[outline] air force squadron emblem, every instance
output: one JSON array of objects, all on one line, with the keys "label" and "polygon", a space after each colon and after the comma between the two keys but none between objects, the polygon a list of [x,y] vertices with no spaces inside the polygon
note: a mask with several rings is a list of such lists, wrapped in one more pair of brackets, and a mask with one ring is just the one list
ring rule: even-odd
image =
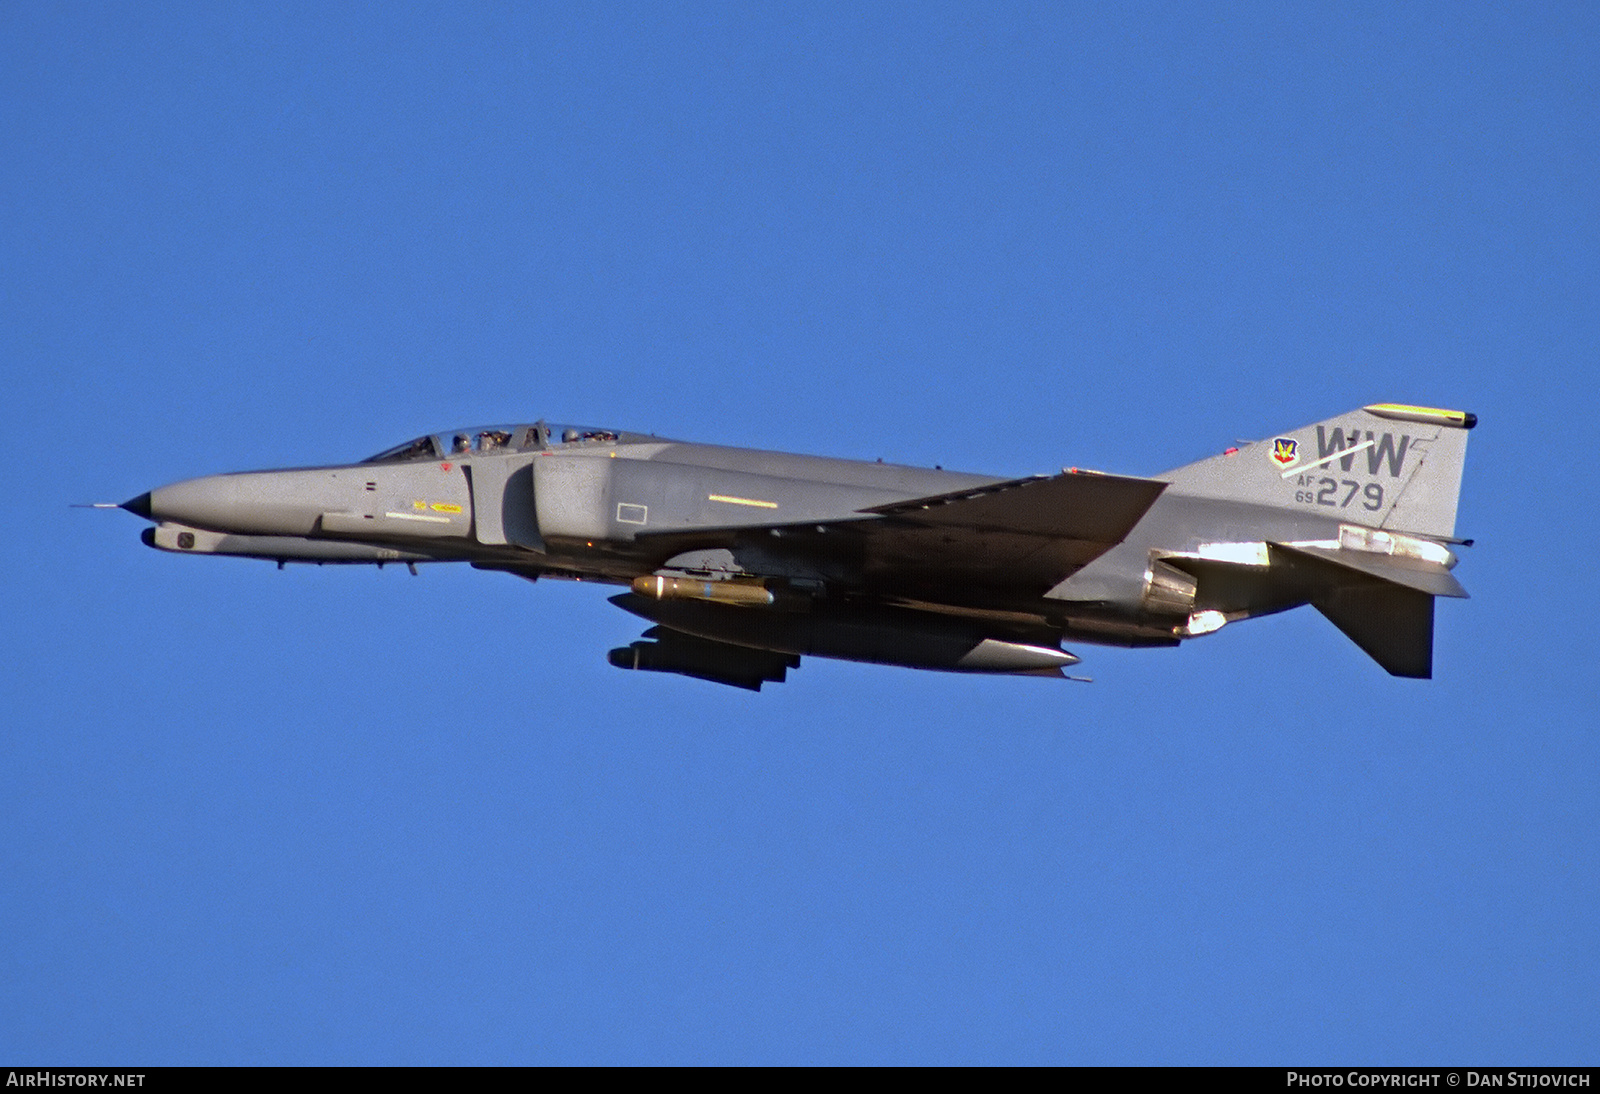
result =
[{"label": "air force squadron emblem", "polygon": [[1298,459],[1297,448],[1297,440],[1290,438],[1276,438],[1274,442],[1271,457],[1277,464],[1285,466],[1295,463]]}]

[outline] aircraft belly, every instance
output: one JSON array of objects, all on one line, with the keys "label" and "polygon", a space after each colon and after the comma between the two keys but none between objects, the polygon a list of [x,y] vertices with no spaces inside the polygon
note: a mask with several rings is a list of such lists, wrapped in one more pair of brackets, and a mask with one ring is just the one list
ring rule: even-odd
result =
[{"label": "aircraft belly", "polygon": [[146,545],[175,553],[208,554],[285,561],[328,563],[434,562],[433,555],[377,544],[286,536],[255,536],[224,534],[163,522],[144,531],[143,538]]},{"label": "aircraft belly", "polygon": [[1051,632],[985,627],[961,618],[886,607],[823,607],[805,614],[693,602],[655,601],[631,593],[611,598],[615,605],[665,627],[701,638],[780,653],[950,671],[1005,674],[1047,671],[1075,663],[1079,659],[1059,648]]}]

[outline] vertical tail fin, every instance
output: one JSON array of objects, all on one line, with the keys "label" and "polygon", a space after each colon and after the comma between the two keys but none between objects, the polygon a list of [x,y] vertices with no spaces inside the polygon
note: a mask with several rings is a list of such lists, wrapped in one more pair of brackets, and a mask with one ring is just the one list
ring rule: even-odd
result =
[{"label": "vertical tail fin", "polygon": [[1170,482],[1172,492],[1329,515],[1358,525],[1443,539],[1453,538],[1468,432],[1477,422],[1475,414],[1399,404],[1373,404],[1312,425],[1290,430],[1157,476]]}]

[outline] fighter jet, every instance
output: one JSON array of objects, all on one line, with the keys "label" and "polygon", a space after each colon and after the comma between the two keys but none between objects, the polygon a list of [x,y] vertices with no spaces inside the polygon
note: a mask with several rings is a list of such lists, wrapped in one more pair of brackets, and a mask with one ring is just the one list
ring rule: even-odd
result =
[{"label": "fighter jet", "polygon": [[1311,604],[1390,674],[1431,677],[1435,598],[1468,595],[1453,575],[1457,504],[1471,413],[1399,404],[1374,404],[1145,479],[1079,469],[1015,478],[689,443],[605,428],[527,424],[483,426],[416,438],[350,465],[245,472],[190,479],[144,493],[119,506],[153,522],[142,540],[163,551],[321,564],[460,563],[530,579],[563,578],[625,587],[610,602],[652,624],[640,640],[609,652],[610,663],[622,669],[677,674],[758,691],[811,656],[958,672],[1062,677],[1079,659],[1062,642],[1139,647],[1174,646],[1245,619]]}]

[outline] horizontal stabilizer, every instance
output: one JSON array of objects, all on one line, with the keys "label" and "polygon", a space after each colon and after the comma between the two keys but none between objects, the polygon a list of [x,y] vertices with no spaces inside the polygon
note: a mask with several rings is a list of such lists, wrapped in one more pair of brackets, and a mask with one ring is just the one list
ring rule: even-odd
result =
[{"label": "horizontal stabilizer", "polygon": [[1111,544],[1120,543],[1168,485],[1161,481],[1084,472],[1066,472],[1059,475],[1014,480],[948,494],[925,497],[868,508],[862,512],[912,521],[919,524],[956,527]]},{"label": "horizontal stabilizer", "polygon": [[1435,562],[1373,552],[1332,548],[1297,546],[1272,543],[1272,551],[1312,558],[1384,581],[1435,596],[1467,598],[1469,594],[1445,566]]},{"label": "horizontal stabilizer", "polygon": [[[1331,561],[1307,549],[1269,544],[1273,571],[1299,572],[1297,580],[1308,590],[1310,603],[1390,674],[1403,677],[1431,679],[1435,595],[1418,588],[1374,575],[1347,564],[1347,560]],[[1399,561],[1375,555],[1374,560],[1393,563]]]},{"label": "horizontal stabilizer", "polygon": [[1434,597],[1426,593],[1385,583],[1339,588],[1313,598],[1312,603],[1318,610],[1390,674],[1401,677],[1428,679],[1431,675],[1434,617]]}]

